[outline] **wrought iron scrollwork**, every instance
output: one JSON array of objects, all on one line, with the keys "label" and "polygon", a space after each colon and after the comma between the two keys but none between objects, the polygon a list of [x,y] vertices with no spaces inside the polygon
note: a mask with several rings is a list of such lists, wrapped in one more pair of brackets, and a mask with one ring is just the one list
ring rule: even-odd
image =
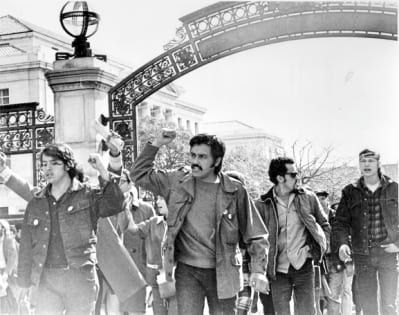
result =
[{"label": "wrought iron scrollwork", "polygon": [[31,153],[33,156],[34,184],[41,186],[44,182],[44,178],[40,174],[37,158],[37,155],[46,144],[53,142],[54,138],[54,117],[45,113],[42,108],[37,108],[38,103],[24,103],[2,106],[0,117],[0,150],[8,154]]},{"label": "wrought iron scrollwork", "polygon": [[181,72],[182,71],[186,70],[198,63],[193,47],[191,45],[184,47],[173,54],[174,57],[178,68]]},{"label": "wrought iron scrollwork", "polygon": [[183,43],[188,38],[187,35],[186,29],[182,26],[181,26],[177,28],[175,38],[173,39],[165,45],[164,46],[164,50],[166,51],[171,49]]},{"label": "wrought iron scrollwork", "polygon": [[132,127],[131,120],[126,120],[122,121],[114,121],[113,126],[113,130],[117,132],[124,140],[132,140],[132,136],[131,135],[132,131]]},{"label": "wrought iron scrollwork", "polygon": [[[109,91],[109,105],[110,113],[116,120],[135,119],[135,107],[146,98],[171,82],[197,68],[221,58],[242,51],[257,47],[285,41],[321,37],[362,37],[397,40],[397,4],[393,1],[384,3],[353,1],[349,2],[331,1],[317,2],[287,1],[222,1],[180,18],[182,25],[177,29],[175,37],[164,46],[165,52],[139,68]],[[133,124],[133,133],[137,133]]]}]

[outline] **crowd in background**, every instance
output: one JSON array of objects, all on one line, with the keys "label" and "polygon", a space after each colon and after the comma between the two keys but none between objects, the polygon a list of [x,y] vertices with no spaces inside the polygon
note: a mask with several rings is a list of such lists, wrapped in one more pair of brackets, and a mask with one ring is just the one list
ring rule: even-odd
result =
[{"label": "crowd in background", "polygon": [[[7,167],[5,154],[0,153],[0,179],[12,190],[29,202],[22,224],[11,225],[5,220],[0,220],[0,314],[145,314],[150,305],[154,314],[203,314],[205,300],[210,314],[260,314],[337,315],[362,314],[366,315],[397,314],[397,275],[399,243],[398,192],[397,183],[381,173],[379,153],[365,148],[359,154],[360,179],[343,187],[341,201],[330,206],[327,191],[315,191],[299,185],[299,174],[293,159],[281,156],[271,160],[269,167],[269,177],[274,186],[257,200],[251,200],[245,188],[245,174],[221,171],[225,149],[224,143],[215,136],[200,134],[190,140],[190,165],[176,170],[158,170],[154,168],[154,160],[160,147],[173,141],[176,135],[172,130],[162,130],[154,141],[145,146],[131,170],[123,169],[120,149],[109,140],[109,163],[105,166],[99,154],[90,154],[89,162],[99,175],[99,187],[88,185],[70,147],[65,144],[51,144],[42,151],[40,158],[43,172],[48,184],[43,190],[34,187]],[[138,185],[155,196],[148,202],[139,198]]]}]

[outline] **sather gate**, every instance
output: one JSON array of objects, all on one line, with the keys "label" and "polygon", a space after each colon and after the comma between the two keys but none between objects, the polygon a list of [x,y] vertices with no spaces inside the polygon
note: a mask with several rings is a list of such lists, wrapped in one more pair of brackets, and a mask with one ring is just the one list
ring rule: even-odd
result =
[{"label": "sather gate", "polygon": [[248,2],[224,1],[204,8],[180,18],[182,24],[177,30],[175,38],[163,47],[166,51],[135,71],[109,91],[109,116],[111,128],[121,134],[126,143],[124,155],[125,164],[131,165],[133,156],[137,156],[137,137],[136,106],[153,93],[182,76],[204,65],[232,54],[257,47],[286,41],[322,37],[355,37],[397,40],[397,7],[395,2]]},{"label": "sather gate", "polygon": [[45,113],[43,109],[38,107],[39,103],[36,102],[24,103],[2,106],[0,116],[0,151],[13,155],[18,154],[32,154],[33,185],[41,186],[45,183],[42,172],[40,172],[40,162],[37,155],[46,144],[53,142],[54,138],[54,117]]}]

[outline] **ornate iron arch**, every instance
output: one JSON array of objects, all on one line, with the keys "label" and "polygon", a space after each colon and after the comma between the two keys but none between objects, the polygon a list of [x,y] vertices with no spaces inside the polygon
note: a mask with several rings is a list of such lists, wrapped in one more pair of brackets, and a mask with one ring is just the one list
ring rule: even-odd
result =
[{"label": "ornate iron arch", "polygon": [[175,38],[163,47],[166,51],[132,73],[109,91],[109,105],[111,128],[115,130],[124,130],[124,137],[127,143],[125,155],[125,160],[131,160],[132,155],[136,155],[136,116],[135,106],[153,93],[180,77],[204,65],[232,54],[260,46],[273,44],[285,41],[321,37],[358,37],[397,40],[397,7],[395,2],[263,2],[250,2],[224,1],[204,8],[180,18],[182,24],[177,30]]}]

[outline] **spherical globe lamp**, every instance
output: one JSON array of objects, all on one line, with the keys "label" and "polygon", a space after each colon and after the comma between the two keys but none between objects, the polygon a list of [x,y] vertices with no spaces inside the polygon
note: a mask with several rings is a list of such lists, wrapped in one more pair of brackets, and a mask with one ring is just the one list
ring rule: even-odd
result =
[{"label": "spherical globe lamp", "polygon": [[91,57],[92,55],[90,45],[87,41],[87,38],[95,34],[98,28],[100,17],[96,12],[90,11],[86,1],[68,1],[62,8],[60,14],[60,22],[65,32],[75,38],[71,46],[75,48],[74,56],[77,58],[80,57]]}]

